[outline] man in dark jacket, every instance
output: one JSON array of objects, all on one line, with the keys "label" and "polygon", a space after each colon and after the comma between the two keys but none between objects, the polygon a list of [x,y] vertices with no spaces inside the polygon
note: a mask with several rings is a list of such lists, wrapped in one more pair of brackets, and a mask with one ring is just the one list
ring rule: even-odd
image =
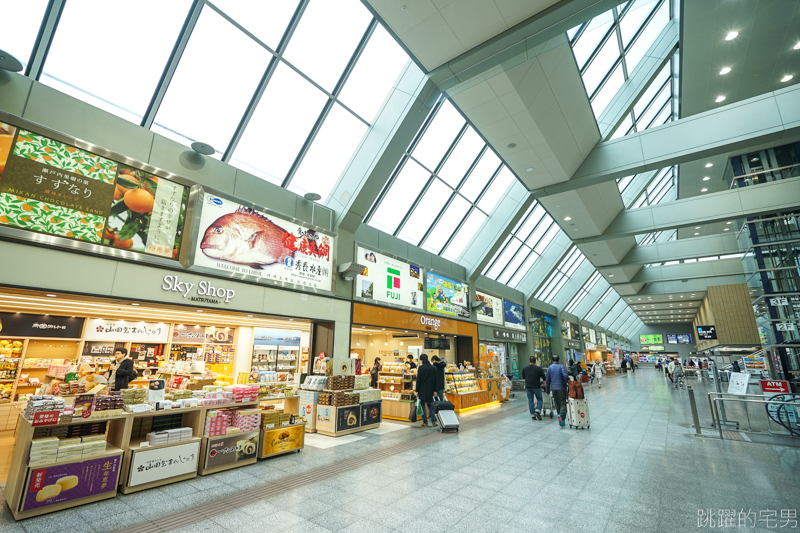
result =
[{"label": "man in dark jacket", "polygon": [[115,363],[109,367],[109,389],[113,391],[117,391],[128,388],[128,382],[138,377],[134,368],[133,361],[127,357],[128,353],[126,348],[120,348],[115,351]]},{"label": "man in dark jacket", "polygon": [[[543,382],[546,378],[545,374],[541,367],[535,364],[536,358],[532,356],[529,360],[530,364],[524,367],[522,371],[522,376],[525,381],[525,386],[528,399],[529,411],[533,420],[541,420],[540,414],[543,400],[541,388]],[[534,396],[536,399],[536,404],[534,408]]]},{"label": "man in dark jacket", "polygon": [[422,404],[422,416],[423,418],[422,427],[427,427],[428,423],[426,413],[427,406],[427,413],[431,418],[432,425],[437,425],[434,416],[433,418],[432,404],[437,384],[437,369],[429,362],[427,354],[420,355],[420,364],[417,369],[416,392],[419,400]]},{"label": "man in dark jacket", "polygon": [[446,399],[444,390],[445,388],[445,369],[447,365],[445,362],[441,361],[437,354],[431,357],[432,366],[436,368],[437,372],[436,397],[438,401],[445,401]]}]

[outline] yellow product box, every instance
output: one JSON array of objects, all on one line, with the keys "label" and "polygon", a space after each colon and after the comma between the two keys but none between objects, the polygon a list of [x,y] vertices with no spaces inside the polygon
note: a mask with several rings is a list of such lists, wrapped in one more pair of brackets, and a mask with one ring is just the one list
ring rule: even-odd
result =
[{"label": "yellow product box", "polygon": [[94,442],[105,441],[105,435],[99,434],[97,435],[93,435],[85,436],[81,437],[81,442],[84,443]]},{"label": "yellow product box", "polygon": [[226,430],[226,435],[234,434],[242,432],[241,431],[241,429],[237,427],[228,427]]}]

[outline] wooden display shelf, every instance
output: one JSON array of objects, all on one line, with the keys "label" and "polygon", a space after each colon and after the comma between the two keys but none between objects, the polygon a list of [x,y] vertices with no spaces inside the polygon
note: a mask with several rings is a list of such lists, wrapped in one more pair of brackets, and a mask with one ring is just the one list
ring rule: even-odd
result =
[{"label": "wooden display shelf", "polygon": [[405,400],[382,398],[382,418],[405,421],[408,422],[411,406],[416,402]]},{"label": "wooden display shelf", "polygon": [[[203,437],[200,452],[198,472],[201,475],[206,475],[250,465],[256,463],[258,459],[258,451],[261,446],[260,437],[260,431],[255,431],[251,432],[245,432],[222,436],[214,437]],[[256,450],[252,458],[231,463],[208,468],[205,465],[209,447],[212,441],[232,437],[244,437],[253,435],[259,436],[256,443]]]},{"label": "wooden display shelf", "polygon": [[284,403],[284,413],[298,415],[299,413],[299,396],[293,396],[291,397],[285,397],[271,398],[259,400],[259,404],[263,402],[265,403],[282,402]]},{"label": "wooden display shelf", "polygon": [[454,411],[458,412],[464,410],[490,403],[489,400],[489,395],[487,391],[473,391],[456,394],[448,393],[444,394],[450,402],[454,404]]}]

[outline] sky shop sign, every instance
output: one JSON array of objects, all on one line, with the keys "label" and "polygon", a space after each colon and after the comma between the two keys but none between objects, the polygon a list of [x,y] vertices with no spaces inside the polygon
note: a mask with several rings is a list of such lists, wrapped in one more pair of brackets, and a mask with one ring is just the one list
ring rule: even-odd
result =
[{"label": "sky shop sign", "polygon": [[179,276],[165,275],[162,281],[162,290],[167,291],[177,292],[181,294],[183,298],[187,298],[194,302],[216,304],[225,303],[229,303],[235,295],[235,290],[219,287],[215,287],[210,281],[204,280],[197,283],[192,283],[184,281],[180,281]]}]

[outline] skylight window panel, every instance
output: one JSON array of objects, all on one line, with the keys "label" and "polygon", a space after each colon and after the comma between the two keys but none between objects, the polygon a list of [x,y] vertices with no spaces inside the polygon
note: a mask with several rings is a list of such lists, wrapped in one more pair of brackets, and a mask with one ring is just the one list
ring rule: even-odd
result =
[{"label": "skylight window panel", "polygon": [[[272,57],[269,52],[213,10],[203,8],[157,113],[152,130],[188,146],[195,141],[203,141],[213,146],[217,151],[217,158],[226,149]],[[204,76],[202,83],[198,82],[198,73],[207,72],[210,65],[225,65],[225,75]]]},{"label": "skylight window panel", "polygon": [[644,23],[657,4],[657,0],[637,0],[631,7],[622,19],[620,23],[620,31],[622,39],[623,47],[627,48],[633,38]]},{"label": "skylight window panel", "polygon": [[505,252],[509,244],[514,238],[512,234],[509,234],[505,239],[502,245],[500,246],[484,269],[482,274],[493,279],[497,278],[496,277],[496,273],[492,275],[489,274],[490,270],[494,272],[497,265],[496,263],[498,258]]},{"label": "skylight window panel", "polygon": [[645,109],[660,91],[662,87],[670,77],[671,71],[671,67],[669,61],[659,72],[652,82],[648,86],[645,91],[635,104],[633,110],[635,115],[638,117],[643,113]]},{"label": "skylight window panel", "polygon": [[[58,27],[48,52],[41,81],[47,85],[138,125],[148,107],[191,6],[189,0],[178,0],[167,3],[155,0],[143,0],[136,2],[111,2],[100,0],[84,0],[65,3]],[[90,53],[93,65],[124,65],[124,73],[94,70],[90,75],[86,68],[76,68],[76,54]],[[124,21],[124,29],[117,38],[109,38],[108,32],[95,30]],[[8,30],[15,32],[6,18],[5,7],[0,8],[4,18],[3,31],[4,37],[9,37]],[[142,28],[148,29],[146,38],[138,37],[137,32]],[[27,55],[19,60],[28,61]],[[152,17],[156,11],[160,16]]]},{"label": "skylight window panel", "polygon": [[427,171],[411,159],[407,159],[403,167],[395,178],[391,186],[384,196],[382,201],[370,219],[369,225],[393,235],[397,228],[431,176]]},{"label": "skylight window panel", "polygon": [[14,56],[25,68],[28,64],[48,4],[47,0],[26,0],[13,2],[9,1],[2,4],[3,27],[2,32],[3,37],[2,44],[2,49]]},{"label": "skylight window panel", "polygon": [[672,120],[672,108],[670,102],[666,102],[658,116],[654,119],[648,128],[655,127],[662,125]]},{"label": "skylight window panel", "polygon": [[629,112],[613,134],[610,139],[611,140],[622,137],[628,134],[633,126],[633,120]]},{"label": "skylight window panel", "polygon": [[637,124],[637,129],[640,131],[646,129],[653,119],[659,112],[664,104],[671,98],[671,89],[669,84],[666,84],[655,98],[650,106],[642,115],[638,117]]},{"label": "skylight window panel", "polygon": [[496,205],[509,189],[515,178],[511,171],[504,165],[498,174],[484,193],[477,205],[484,213],[491,214]]},{"label": "skylight window panel", "polygon": [[538,242],[534,248],[534,251],[541,255],[550,243],[560,231],[559,225],[556,225],[551,218],[550,227],[548,231],[542,239]]},{"label": "skylight window panel", "polygon": [[412,153],[415,159],[430,170],[434,171],[451,145],[465,123],[463,118],[448,100],[444,100],[436,114]]},{"label": "skylight window panel", "polygon": [[600,275],[599,271],[595,271],[595,272],[590,278],[586,284],[583,288],[584,291],[588,292],[592,290],[593,288],[601,278],[601,273]]},{"label": "skylight window panel", "polygon": [[542,288],[536,293],[535,298],[548,303],[551,299],[558,291],[563,284],[562,282],[566,282],[566,277],[560,272],[556,270],[550,276]]},{"label": "skylight window panel", "polygon": [[626,54],[626,62],[629,75],[633,73],[641,60],[655,41],[669,21],[669,2],[664,1],[661,6],[641,34],[634,42]]},{"label": "skylight window panel", "polygon": [[651,182],[648,186],[646,190],[648,194],[652,194],[652,192],[661,187],[664,183],[668,182],[671,178],[671,167],[666,167],[661,169],[655,178]]},{"label": "skylight window panel", "polygon": [[[398,236],[403,239],[417,246],[420,241],[433,223],[453,191],[439,179],[434,179],[405,223]],[[393,204],[391,197],[386,201]]]},{"label": "skylight window panel", "polygon": [[320,130],[317,134],[289,186],[289,190],[295,192],[301,196],[310,192],[319,194],[322,198],[319,202],[324,202],[341,175],[355,150],[367,130],[367,126],[339,104],[335,102]]},{"label": "skylight window panel", "polygon": [[463,185],[461,186],[460,191],[470,202],[475,202],[480,194],[497,171],[501,163],[500,159],[496,155],[493,151],[487,148]]},{"label": "skylight window panel", "polygon": [[508,283],[510,287],[517,287],[524,277],[531,269],[539,258],[540,256],[536,253],[531,251],[520,268],[519,267],[513,276]]},{"label": "skylight window panel", "polygon": [[409,57],[394,39],[381,25],[377,24],[365,48],[355,66],[339,96],[340,101],[366,120],[372,122],[397,79],[409,61]]},{"label": "skylight window panel", "polygon": [[[213,4],[232,19],[272,49],[276,50],[298,5],[298,1],[270,0],[213,0]],[[165,1],[160,4],[165,5]]]},{"label": "skylight window panel", "polygon": [[617,180],[617,184],[620,195],[624,192],[627,187],[636,176],[637,175],[632,175],[634,176],[628,176]]},{"label": "skylight window panel", "polygon": [[466,130],[449,156],[437,175],[452,187],[455,188],[459,185],[485,145],[484,141],[475,131],[470,125]]},{"label": "skylight window panel", "polygon": [[575,36],[583,25],[584,24],[580,24],[568,30],[567,33],[568,38],[571,42],[573,40]]},{"label": "skylight window panel", "polygon": [[531,251],[528,247],[523,246],[514,256],[502,273],[497,279],[500,283],[506,284],[513,275],[516,274],[520,266],[528,257]]},{"label": "skylight window panel", "polygon": [[[517,233],[518,237],[523,240],[526,240],[531,247],[535,245],[539,237],[533,237],[528,241],[529,238],[532,234],[539,226],[537,226],[547,215],[545,209],[539,204],[535,203],[535,208],[525,222],[524,226],[521,227]],[[541,231],[543,232],[547,230],[547,225],[545,224]]]},{"label": "skylight window panel", "polygon": [[434,253],[439,254],[446,243],[458,226],[462,221],[467,213],[471,204],[461,196],[456,194],[452,201],[421,246],[425,249]]},{"label": "skylight window panel", "polygon": [[578,68],[582,69],[597,47],[608,32],[613,23],[613,12],[609,10],[592,19],[589,23],[586,29],[573,47],[573,51],[576,59]]},{"label": "skylight window panel", "polygon": [[591,104],[595,117],[600,117],[600,116],[625,82],[622,66],[622,63],[619,64],[609,78],[593,99]]},{"label": "skylight window panel", "polygon": [[583,80],[586,88],[587,94],[591,97],[599,85],[620,57],[620,51],[616,38],[613,34],[603,45],[598,53],[582,75]]},{"label": "skylight window panel", "polygon": [[279,63],[258,104],[233,154],[231,161],[232,165],[278,185],[282,184],[325,105],[328,99],[326,95],[286,65]]},{"label": "skylight window panel", "polygon": [[537,201],[533,201],[531,205],[528,207],[523,215],[519,220],[512,231],[512,234],[519,234],[523,225],[527,225],[530,216],[533,210],[539,205]]},{"label": "skylight window panel", "polygon": [[567,276],[570,277],[572,276],[585,259],[582,253],[579,253],[572,262],[568,265],[564,271]]},{"label": "skylight window panel", "polygon": [[558,279],[557,283],[553,286],[550,292],[544,295],[541,299],[546,303],[552,303],[553,301],[558,295],[560,291],[569,280],[568,276],[561,275]]},{"label": "skylight window panel", "polygon": [[569,313],[573,313],[575,310],[586,297],[586,292],[581,290],[574,296],[570,302],[566,307],[566,311]]},{"label": "skylight window panel", "polygon": [[340,0],[335,2],[310,2],[306,8],[284,54],[285,59],[329,92],[333,91],[369,25],[372,19],[370,12],[358,0]]},{"label": "skylight window panel", "polygon": [[486,215],[477,209],[473,209],[464,223],[453,238],[442,255],[446,258],[454,262],[458,260],[467,244],[472,240],[486,219]]}]

